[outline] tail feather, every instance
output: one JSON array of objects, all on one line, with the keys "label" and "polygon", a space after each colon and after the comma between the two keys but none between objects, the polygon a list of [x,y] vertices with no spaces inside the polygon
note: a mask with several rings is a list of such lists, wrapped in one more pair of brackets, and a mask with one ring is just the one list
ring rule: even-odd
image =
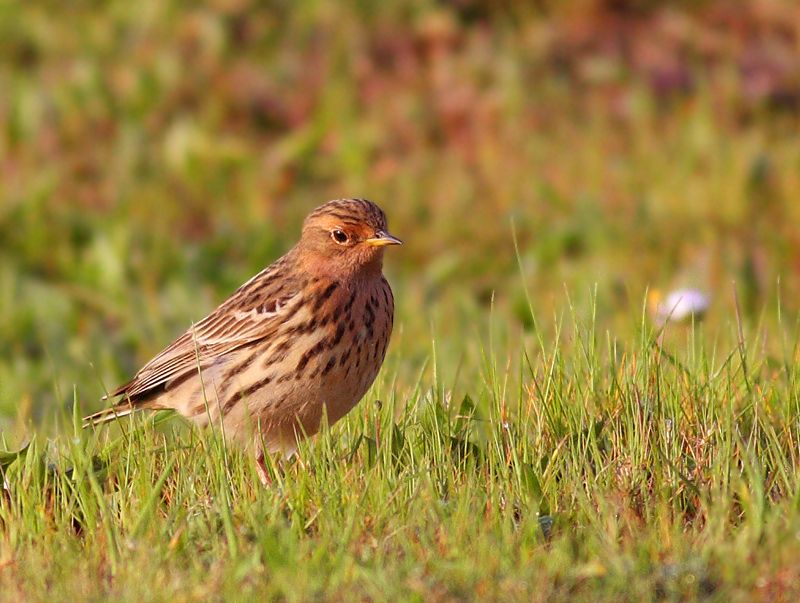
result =
[{"label": "tail feather", "polygon": [[92,414],[83,418],[83,428],[101,425],[129,415],[133,412],[140,409],[126,403],[123,405],[115,405]]},{"label": "tail feather", "polygon": [[121,396],[125,396],[125,398],[116,402],[112,406],[87,416],[83,418],[83,428],[101,425],[127,416],[138,410],[149,408],[148,399],[140,397],[136,397],[132,398],[126,395],[129,387],[134,381],[130,381],[101,397],[102,402]]}]

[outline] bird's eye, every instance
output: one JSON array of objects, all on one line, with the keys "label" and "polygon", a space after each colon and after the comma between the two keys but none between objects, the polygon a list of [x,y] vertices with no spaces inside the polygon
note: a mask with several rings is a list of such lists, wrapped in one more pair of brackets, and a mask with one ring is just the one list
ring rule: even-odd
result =
[{"label": "bird's eye", "polygon": [[338,229],[331,232],[332,237],[336,242],[340,244],[344,244],[348,242],[349,238],[347,234],[341,230]]}]

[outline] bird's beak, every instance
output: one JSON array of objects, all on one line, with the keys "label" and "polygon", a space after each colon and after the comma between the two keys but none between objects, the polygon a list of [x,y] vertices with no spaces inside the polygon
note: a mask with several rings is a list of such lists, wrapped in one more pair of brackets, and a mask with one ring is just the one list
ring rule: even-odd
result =
[{"label": "bird's beak", "polygon": [[375,233],[374,237],[367,239],[364,241],[367,245],[379,247],[390,245],[402,245],[403,243],[401,240],[384,231],[379,231]]}]

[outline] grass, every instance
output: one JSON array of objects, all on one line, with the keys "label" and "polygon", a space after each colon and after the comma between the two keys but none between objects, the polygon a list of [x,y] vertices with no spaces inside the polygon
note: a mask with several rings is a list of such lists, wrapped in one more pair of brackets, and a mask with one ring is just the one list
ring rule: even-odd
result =
[{"label": "grass", "polygon": [[499,350],[486,346],[480,364],[461,367],[468,395],[453,397],[457,385],[444,379],[441,356],[430,352],[436,369],[407,388],[397,388],[391,366],[350,418],[301,447],[297,460],[273,468],[276,484],[268,490],[259,487],[250,458],[224,447],[219,434],[192,432],[174,420],[124,420],[117,431],[94,433],[79,429],[80,405],[75,405],[74,426],[53,442],[35,438],[24,456],[6,470],[10,493],[0,511],[3,528],[2,592],[40,599],[51,593],[90,598],[275,598],[298,600],[325,598],[450,598],[640,600],[792,596],[797,583],[796,562],[800,524],[797,371],[790,355],[776,360],[736,342],[736,330],[718,342],[702,342],[702,332],[689,329],[674,335],[684,342],[675,355],[658,346],[656,335],[644,327],[636,344],[625,344],[573,319],[573,340]]},{"label": "grass", "polygon": [[[664,96],[624,62],[593,61],[589,85],[561,66],[566,57],[547,48],[564,21],[509,4],[509,11],[481,16],[433,1],[366,10],[306,1],[294,9],[261,10],[247,3],[150,4],[109,3],[58,16],[38,3],[0,6],[0,279],[0,448],[25,454],[0,454],[7,494],[0,498],[0,599],[228,599],[795,600],[800,582],[800,396],[798,392],[799,207],[795,199],[800,151],[796,110],[749,103],[734,54],[709,67],[690,65],[696,86],[683,94]],[[345,195],[367,196],[381,203],[404,247],[389,254],[386,269],[397,299],[396,328],[386,363],[374,387],[348,418],[302,446],[297,460],[274,467],[276,487],[260,489],[250,458],[222,443],[222,434],[191,430],[177,418],[139,416],[98,432],[79,430],[79,417],[100,407],[98,398],[295,241],[302,216],[321,201]],[[696,286],[712,295],[706,321],[655,331],[644,303],[649,289]]]}]

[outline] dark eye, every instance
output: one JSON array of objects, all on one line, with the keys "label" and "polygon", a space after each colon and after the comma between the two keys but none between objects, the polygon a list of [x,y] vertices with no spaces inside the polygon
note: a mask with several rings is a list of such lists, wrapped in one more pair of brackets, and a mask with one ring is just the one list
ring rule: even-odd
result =
[{"label": "dark eye", "polygon": [[344,244],[348,242],[349,238],[347,234],[341,230],[335,230],[331,233],[333,238],[336,242],[340,244]]}]

